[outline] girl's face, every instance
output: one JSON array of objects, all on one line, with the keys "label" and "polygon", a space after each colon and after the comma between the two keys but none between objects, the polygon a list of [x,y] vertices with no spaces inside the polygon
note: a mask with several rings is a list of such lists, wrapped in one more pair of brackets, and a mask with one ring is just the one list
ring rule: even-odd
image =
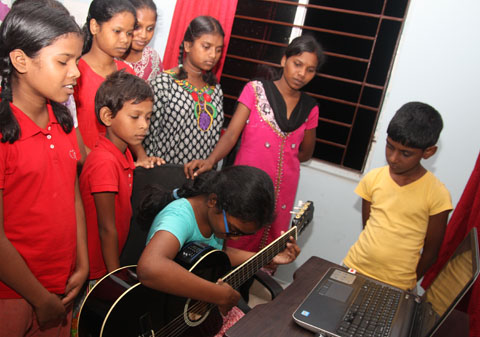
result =
[{"label": "girl's face", "polygon": [[282,76],[286,82],[291,88],[295,90],[299,90],[308,83],[312,80],[316,73],[316,69],[318,62],[316,54],[311,52],[303,52],[303,53],[296,55],[291,56],[287,59],[284,55],[281,61],[281,65],[283,66],[283,74]]},{"label": "girl's face", "polygon": [[224,42],[223,36],[217,33],[212,34],[203,34],[192,42],[185,41],[185,51],[187,54],[186,58],[190,65],[200,71],[210,71],[218,62],[222,54]]},{"label": "girl's face", "polygon": [[110,56],[119,58],[123,56],[130,46],[132,39],[133,32],[135,21],[135,17],[129,12],[121,12],[114,15],[109,21],[105,22],[99,25],[94,18],[90,22],[90,27],[93,37],[93,42],[92,49],[94,46]]},{"label": "girl's face", "polygon": [[50,45],[41,49],[34,58],[26,57],[25,67],[25,71],[22,76],[27,81],[27,85],[23,88],[30,88],[31,94],[58,102],[65,102],[73,94],[74,88],[77,79],[80,75],[77,64],[82,52],[83,40],[81,36],[74,33],[69,33],[59,37]]},{"label": "girl's face", "polygon": [[142,8],[137,10],[137,24],[133,33],[133,37],[131,47],[133,50],[141,52],[145,47],[151,40],[153,36],[156,23],[156,12],[149,8]]},{"label": "girl's face", "polygon": [[224,211],[219,211],[217,206],[210,208],[209,218],[209,222],[211,226],[212,230],[217,237],[223,239],[230,239],[235,240],[242,236],[254,234],[258,229],[254,222],[248,222],[232,216]]}]

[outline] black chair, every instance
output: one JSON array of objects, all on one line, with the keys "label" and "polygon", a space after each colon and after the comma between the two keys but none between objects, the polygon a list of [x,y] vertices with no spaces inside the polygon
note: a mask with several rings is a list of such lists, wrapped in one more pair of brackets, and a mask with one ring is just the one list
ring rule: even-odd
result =
[{"label": "black chair", "polygon": [[[132,216],[129,234],[127,240],[120,257],[120,264],[123,266],[132,265],[136,265],[144,249],[148,233],[148,229],[143,228],[136,222],[136,218],[139,204],[142,199],[144,189],[148,185],[156,184],[168,189],[172,190],[183,185],[187,180],[184,173],[183,165],[169,164],[158,166],[151,169],[146,169],[141,167],[137,167],[134,172],[133,189],[131,198],[133,215]],[[254,279],[261,283],[267,289],[270,294],[272,299],[278,295],[283,289],[270,275],[260,270],[255,274]],[[239,303],[240,309],[245,312],[250,310],[245,301]],[[242,288],[248,293],[249,284]]]},{"label": "black chair", "polygon": [[120,262],[122,266],[129,265],[136,265],[145,247],[146,240],[148,233],[148,229],[144,229],[136,222],[136,218],[139,204],[142,198],[144,189],[148,185],[156,184],[168,189],[173,189],[181,186],[187,181],[183,169],[183,165],[165,164],[166,165],[156,166],[151,169],[146,169],[141,167],[137,167],[134,172],[133,189],[131,198],[133,215],[131,221],[129,234],[120,258]]}]

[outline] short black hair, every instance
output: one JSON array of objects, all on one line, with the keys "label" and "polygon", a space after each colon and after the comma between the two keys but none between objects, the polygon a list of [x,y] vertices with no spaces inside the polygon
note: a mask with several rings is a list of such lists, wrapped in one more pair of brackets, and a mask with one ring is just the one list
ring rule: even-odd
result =
[{"label": "short black hair", "polygon": [[403,105],[395,114],[388,126],[387,130],[387,134],[393,141],[398,142],[405,146],[424,150],[427,148],[436,144],[443,128],[443,123],[442,118],[438,111],[428,104],[420,102],[410,102]]},{"label": "short black hair", "polygon": [[95,113],[99,122],[103,125],[104,124],[100,118],[100,109],[103,107],[108,107],[112,114],[113,119],[120,110],[121,110],[126,102],[133,100],[133,104],[138,104],[146,100],[151,100],[153,103],[153,91],[146,81],[133,74],[128,73],[123,69],[110,74],[100,86],[95,96]]}]

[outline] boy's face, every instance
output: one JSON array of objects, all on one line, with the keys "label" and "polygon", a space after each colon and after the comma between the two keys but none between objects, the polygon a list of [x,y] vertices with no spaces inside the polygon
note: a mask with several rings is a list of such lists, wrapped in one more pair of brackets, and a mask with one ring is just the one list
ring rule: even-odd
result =
[{"label": "boy's face", "polygon": [[111,118],[108,108],[105,107],[101,109],[107,109],[108,111],[103,114],[101,112],[102,120],[107,126],[107,138],[111,140],[117,147],[123,151],[128,146],[132,146],[141,144],[146,135],[149,128],[153,105],[153,100],[146,100],[134,105],[132,100],[124,103],[122,109],[118,111],[115,117]]},{"label": "boy's face", "polygon": [[424,150],[418,148],[414,148],[403,145],[401,143],[393,141],[390,137],[387,137],[386,144],[386,159],[392,173],[399,175],[407,175],[416,173],[418,169],[422,168],[420,163],[421,159],[426,159],[433,155],[436,150],[435,145]]}]

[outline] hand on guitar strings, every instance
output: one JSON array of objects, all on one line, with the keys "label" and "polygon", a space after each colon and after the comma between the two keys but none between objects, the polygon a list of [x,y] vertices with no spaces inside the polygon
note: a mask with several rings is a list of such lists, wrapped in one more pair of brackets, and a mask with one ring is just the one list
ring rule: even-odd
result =
[{"label": "hand on guitar strings", "polygon": [[[271,263],[275,264],[276,265],[284,264],[288,264],[294,261],[301,251],[294,238],[294,237],[290,236],[289,241],[287,244],[285,249],[274,257]],[[283,230],[281,233],[284,234]]]},{"label": "hand on guitar strings", "polygon": [[223,280],[218,278],[217,285],[222,286],[223,289],[225,294],[223,297],[221,302],[217,303],[215,304],[217,304],[222,315],[226,316],[228,312],[235,306],[236,306],[240,299],[240,293],[234,289],[227,283],[223,282]]}]

